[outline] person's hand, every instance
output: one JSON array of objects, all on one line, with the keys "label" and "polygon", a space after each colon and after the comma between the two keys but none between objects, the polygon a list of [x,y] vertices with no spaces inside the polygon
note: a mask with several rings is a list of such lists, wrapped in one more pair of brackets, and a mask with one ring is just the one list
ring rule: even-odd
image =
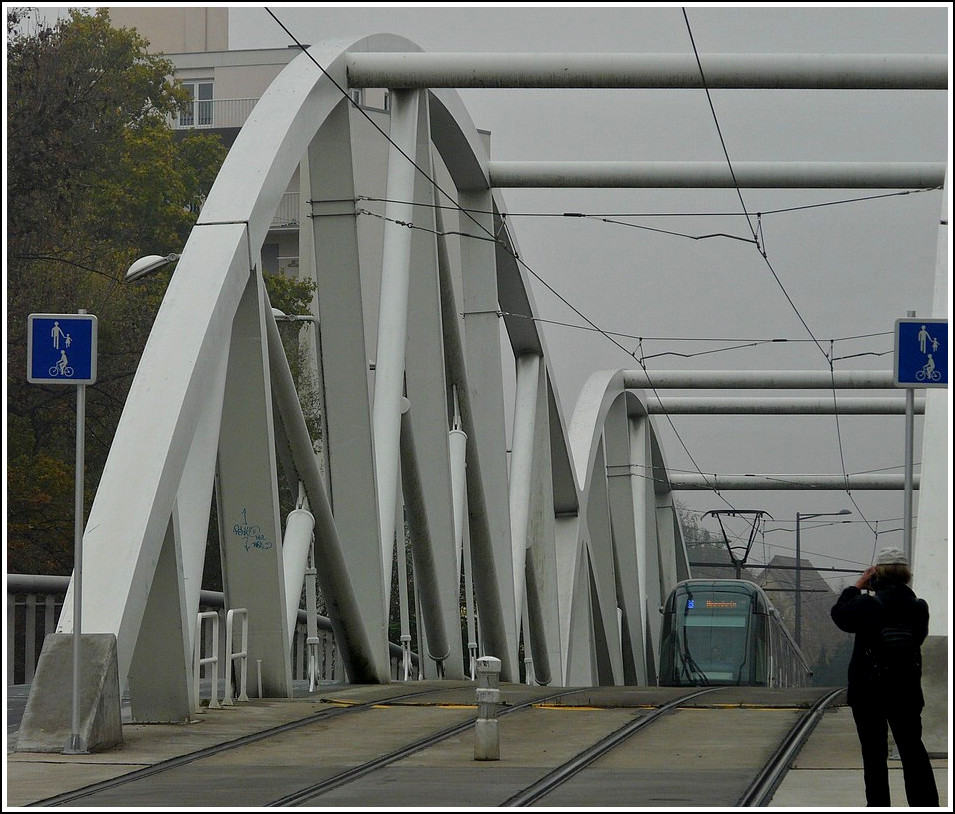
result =
[{"label": "person's hand", "polygon": [[869,583],[876,570],[875,566],[871,566],[865,570],[855,584],[855,586],[861,590],[865,590],[869,587]]}]

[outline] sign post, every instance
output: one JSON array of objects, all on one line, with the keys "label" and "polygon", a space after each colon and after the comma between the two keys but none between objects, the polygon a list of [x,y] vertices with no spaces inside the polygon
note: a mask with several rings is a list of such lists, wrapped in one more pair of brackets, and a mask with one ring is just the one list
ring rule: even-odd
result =
[{"label": "sign post", "polygon": [[80,732],[80,650],[82,583],[82,545],[84,518],[85,444],[85,386],[96,381],[97,318],[80,309],[78,314],[31,314],[28,318],[27,349],[27,380],[31,383],[76,385],[77,391],[76,428],[75,511],[74,524],[75,554],[73,589],[72,716],[70,740],[64,750],[65,754],[87,754],[87,746]]},{"label": "sign post", "polygon": [[912,564],[912,529],[914,425],[914,388],[948,387],[948,367],[949,345],[947,320],[931,318],[917,319],[914,311],[909,311],[907,317],[896,320],[895,339],[894,386],[906,388],[905,484],[903,518],[903,551]]}]

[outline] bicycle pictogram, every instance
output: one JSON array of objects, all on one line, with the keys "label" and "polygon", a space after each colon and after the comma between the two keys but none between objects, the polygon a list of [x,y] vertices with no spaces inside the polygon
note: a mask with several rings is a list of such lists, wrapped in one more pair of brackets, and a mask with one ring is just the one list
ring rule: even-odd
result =
[{"label": "bicycle pictogram", "polygon": [[919,381],[923,381],[927,380],[936,382],[941,380],[941,372],[937,370],[933,366],[926,364],[922,369],[916,372],[916,379]]}]

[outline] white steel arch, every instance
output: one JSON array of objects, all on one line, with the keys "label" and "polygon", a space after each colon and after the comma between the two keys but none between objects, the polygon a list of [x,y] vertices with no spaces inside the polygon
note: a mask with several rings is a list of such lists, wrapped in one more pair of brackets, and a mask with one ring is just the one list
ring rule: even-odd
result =
[{"label": "white steel arch", "polygon": [[[306,548],[279,517],[278,478],[302,488],[314,525],[317,565],[329,615],[352,682],[389,682],[388,635],[394,545],[404,551],[403,519],[410,528],[426,677],[463,677],[466,671],[461,629],[461,567],[471,561],[481,653],[502,659],[502,681],[520,680],[519,647],[523,636],[527,678],[551,684],[655,683],[660,602],[689,569],[662,454],[648,410],[626,370],[596,373],[585,388],[569,426],[565,425],[530,289],[500,199],[492,189],[485,145],[454,91],[393,90],[387,163],[356,153],[356,142],[369,125],[346,96],[349,53],[420,51],[406,39],[378,34],[355,42],[321,43],[291,62],[260,100],[231,150],[179,261],[135,378],[87,525],[83,631],[116,634],[121,684],[128,680],[136,719],[182,720],[193,710],[192,646],[209,509],[215,485],[227,605],[249,608],[251,659],[262,661],[265,695],[290,695],[288,605]],[[301,235],[306,272],[315,278],[326,433],[321,457],[316,455],[304,423],[261,275],[260,252],[278,202],[296,170],[308,209]],[[512,448],[508,457],[500,325],[502,317],[516,362]],[[387,200],[380,222],[357,217],[361,180]],[[72,603],[68,596],[58,630],[72,631]],[[466,435],[463,468],[456,451]]]},{"label": "white steel arch", "polygon": [[[346,202],[356,199],[355,113],[343,94],[346,52],[417,50],[406,40],[382,34],[352,43],[318,45],[289,65],[263,96],[226,159],[172,279],[131,391],[87,526],[83,630],[117,635],[121,682],[130,681],[135,718],[176,721],[192,714],[191,649],[214,470],[227,603],[249,608],[251,656],[262,660],[266,695],[290,693],[287,574],[301,574],[303,543],[286,539],[278,504],[279,462],[303,488],[315,526],[318,567],[330,617],[352,681],[388,681],[388,615],[393,539],[403,504],[410,527],[428,670],[436,676],[463,677],[460,576],[452,507],[449,435],[456,409],[466,438],[467,539],[470,543],[481,652],[501,658],[503,680],[519,680],[518,648],[522,629],[531,674],[541,683],[647,681],[645,655],[652,648],[640,612],[627,608],[628,641],[622,650],[617,606],[637,568],[615,575],[610,521],[636,563],[634,523],[621,521],[619,499],[610,514],[594,508],[608,493],[599,462],[631,439],[600,440],[602,415],[592,416],[590,468],[582,481],[574,473],[568,436],[551,379],[546,347],[535,322],[533,299],[487,175],[488,158],[476,129],[452,91],[393,91],[382,245],[378,262],[366,260],[367,230]],[[257,260],[275,208],[298,167],[312,214],[306,233],[317,283],[327,432],[324,476],[319,473],[280,347]],[[515,435],[508,474],[499,325],[502,311],[517,364]],[[441,214],[432,204],[447,202],[430,179],[447,183],[458,207],[488,215]],[[378,286],[377,314],[366,312],[369,288]],[[69,599],[58,630],[72,630]],[[145,668],[158,657],[168,668],[160,675]],[[614,398],[630,404],[618,375]],[[395,223],[413,221],[426,228],[412,231]]]}]

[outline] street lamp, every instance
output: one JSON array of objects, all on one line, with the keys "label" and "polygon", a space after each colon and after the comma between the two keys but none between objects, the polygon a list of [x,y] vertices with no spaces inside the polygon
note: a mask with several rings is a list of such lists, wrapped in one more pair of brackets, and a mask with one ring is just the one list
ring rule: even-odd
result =
[{"label": "street lamp", "polygon": [[824,516],[849,515],[852,511],[844,508],[836,512],[808,513],[796,512],[795,539],[796,565],[795,594],[795,639],[797,646],[801,646],[801,623],[802,619],[801,606],[802,602],[801,597],[801,557],[800,520]]},{"label": "street lamp", "polygon": [[133,281],[162,268],[167,265],[180,259],[180,255],[176,253],[171,253],[165,256],[155,255],[149,255],[141,258],[134,262],[128,269],[124,278],[126,282]]},{"label": "street lamp", "polygon": [[277,308],[273,307],[271,308],[273,316],[277,321],[300,322],[311,322],[317,325],[319,324],[319,317],[312,315],[289,315]]}]

